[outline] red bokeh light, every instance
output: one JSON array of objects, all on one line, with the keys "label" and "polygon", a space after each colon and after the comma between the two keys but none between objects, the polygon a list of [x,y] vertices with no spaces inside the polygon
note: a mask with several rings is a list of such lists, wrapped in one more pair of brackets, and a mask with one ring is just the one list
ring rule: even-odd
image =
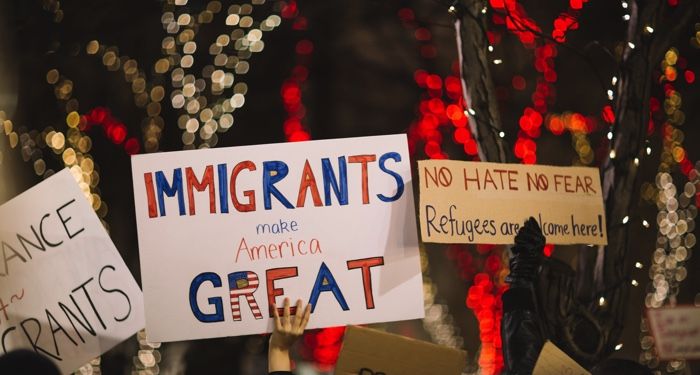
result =
[{"label": "red bokeh light", "polygon": [[311,41],[307,40],[300,40],[296,45],[296,53],[302,55],[307,55],[313,52],[313,44]]},{"label": "red bokeh light", "polygon": [[687,83],[693,83],[695,80],[695,73],[691,70],[686,70],[684,73],[684,77]]},{"label": "red bokeh light", "polygon": [[133,138],[130,138],[126,141],[124,146],[125,150],[128,155],[134,155],[139,153],[140,151],[140,145],[137,139],[132,137]]},{"label": "red bokeh light", "polygon": [[523,77],[519,75],[515,75],[512,79],[512,85],[514,89],[519,90],[524,90],[526,87],[526,81]]}]

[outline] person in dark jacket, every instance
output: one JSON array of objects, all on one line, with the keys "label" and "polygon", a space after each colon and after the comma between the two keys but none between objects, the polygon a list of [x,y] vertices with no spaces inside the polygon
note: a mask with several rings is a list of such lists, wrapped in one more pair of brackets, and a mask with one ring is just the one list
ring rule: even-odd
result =
[{"label": "person in dark jacket", "polygon": [[19,349],[10,352],[0,357],[0,374],[5,375],[60,375],[60,372],[54,363],[50,359],[31,350],[23,349]]},{"label": "person in dark jacket", "polygon": [[268,367],[269,375],[292,375],[291,368],[290,349],[298,338],[302,336],[310,318],[311,308],[310,304],[302,309],[302,300],[297,300],[294,314],[291,315],[290,300],[285,297],[283,308],[283,315],[280,317],[277,307],[273,304],[272,307],[274,319],[273,331],[270,337],[268,353]]},{"label": "person in dark jacket", "polygon": [[[544,324],[550,310],[561,306],[556,303],[543,303],[541,296],[553,291],[557,293],[570,292],[569,287],[559,291],[555,288],[547,289],[547,281],[551,284],[552,280],[566,281],[568,269],[555,260],[545,260],[543,252],[546,240],[537,221],[531,217],[518,231],[512,251],[513,255],[509,261],[510,272],[505,281],[511,286],[503,295],[503,316],[501,326],[501,331],[505,369],[504,374],[509,375],[532,374],[539,355],[547,338],[557,343],[556,336],[548,332]],[[588,364],[593,375],[652,375],[649,369],[631,360],[617,359],[607,359],[600,362]],[[578,331],[587,333],[572,338],[577,348],[584,347],[589,336],[595,336],[595,324],[591,329]],[[569,308],[561,309],[565,317],[571,317],[576,314],[583,317],[577,321],[586,321],[586,310],[571,308],[573,303],[563,304]],[[572,350],[572,347],[562,346],[563,351]],[[541,274],[546,274],[545,283],[541,281]],[[570,301],[572,296],[565,296],[564,300]],[[558,302],[562,298],[554,298],[554,302]],[[564,285],[565,281],[553,284]]]},{"label": "person in dark jacket", "polygon": [[518,232],[515,238],[515,244],[512,248],[513,255],[510,260],[510,272],[505,281],[511,285],[503,295],[503,315],[501,327],[502,333],[504,364],[506,369],[505,374],[512,375],[531,374],[546,340],[538,311],[535,287],[543,259],[543,249],[545,245],[545,239],[536,220],[531,217]]}]

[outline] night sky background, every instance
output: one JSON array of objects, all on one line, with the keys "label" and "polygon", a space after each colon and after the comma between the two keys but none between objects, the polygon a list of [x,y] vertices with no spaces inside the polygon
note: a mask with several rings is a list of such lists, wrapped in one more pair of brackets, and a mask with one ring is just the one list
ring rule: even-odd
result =
[{"label": "night sky background", "polygon": [[[441,1],[299,1],[297,17],[304,17],[306,29],[293,28],[294,21],[283,17],[281,26],[264,33],[265,50],[251,56],[249,73],[235,77],[248,85],[244,106],[233,113],[235,123],[228,132],[218,134],[218,147],[284,142],[288,139],[283,125],[288,116],[280,89],[298,62],[298,41],[309,40],[314,48],[303,60],[309,74],[300,91],[305,109],[303,123],[312,140],[404,133],[419,119],[419,105],[428,92],[414,80],[417,69],[444,77],[452,74],[457,55],[453,17]],[[124,80],[123,71],[107,71],[100,58],[84,53],[89,40],[118,47],[119,54],[136,60],[150,83],[154,62],[164,57],[160,43],[167,35],[161,22],[163,2],[151,0],[61,1],[62,21],[46,6],[51,1],[0,1],[0,108],[18,129],[41,131],[49,126],[66,131],[65,102],[57,99],[45,76],[53,68],[73,81],[73,97],[79,99],[79,114],[104,106],[140,140],[145,110],[135,105],[131,85]],[[556,58],[556,97],[552,99],[546,113],[577,112],[597,119],[595,129],[587,135],[596,156],[591,166],[599,165],[607,150],[606,125],[601,110],[610,103],[606,94],[617,68],[619,52],[625,38],[624,10],[619,1],[589,0],[578,15],[579,28],[568,32],[565,46],[560,46]],[[110,205],[106,218],[111,236],[134,275],[140,281],[129,155],[96,127],[89,133],[93,143],[91,154],[99,169],[101,199]],[[213,374],[261,373],[265,367],[265,338],[257,336],[194,341],[162,345],[161,373]],[[489,29],[501,35],[489,57],[503,62],[491,65],[508,152],[512,155],[522,113],[529,105],[539,74],[533,66],[533,49],[524,47],[517,37],[489,19]],[[464,302],[472,280],[464,278],[462,265],[449,256],[445,246],[428,245],[429,272],[439,291],[436,299],[447,306],[473,364],[480,346],[479,322]],[[646,265],[650,264],[656,241],[656,205],[640,197],[643,183],[653,184],[660,161],[661,138],[659,126],[649,138],[652,154],[642,159],[633,209],[630,257]],[[691,46],[696,30],[692,24],[673,45],[685,62],[674,85],[682,97],[686,119],[682,128],[687,159],[694,163],[700,158],[698,83],[688,82],[683,70],[700,71],[700,50]],[[29,162],[23,160],[20,147],[12,148],[4,132],[0,139],[0,204],[42,180]],[[614,355],[635,360],[639,357],[640,322],[649,275],[646,269],[631,269],[629,277],[640,281],[640,286],[631,289],[622,349]],[[537,141],[537,164],[569,166],[578,159],[569,131],[557,136],[543,126]],[[159,151],[175,151],[184,148],[177,122],[183,111],[170,106],[171,85],[168,72],[156,81],[166,89],[160,114],[164,122]],[[546,34],[552,31],[552,20],[570,7],[569,1],[518,1]],[[211,63],[207,48],[218,35],[232,30],[223,23],[230,2],[223,1],[223,11],[197,33],[196,65]],[[104,355],[102,371],[106,374],[129,374],[138,344],[132,339]],[[700,259],[696,255],[687,262],[688,276],[682,283],[678,303],[693,304],[700,289]],[[442,126],[441,150],[451,159],[474,160],[453,137],[453,127]],[[430,338],[420,322],[402,322],[384,325],[388,330],[426,340]],[[579,247],[557,247],[553,255],[575,265]],[[262,19],[281,5],[272,2],[254,6],[253,19]],[[48,168],[62,169],[61,157],[46,149],[43,154]],[[417,39],[416,27],[428,29],[434,54],[421,49],[427,42]],[[485,256],[469,246],[476,268],[483,267]],[[427,158],[422,140],[415,144],[414,160]],[[191,0],[187,6],[193,14],[205,8],[206,2]],[[414,18],[410,26],[399,16],[402,9],[412,9]],[[675,168],[674,179],[680,190],[688,179]],[[655,84],[652,95],[663,101],[663,85]],[[514,88],[514,76],[524,79],[524,89]],[[641,226],[642,217],[650,221],[651,229]],[[696,360],[693,371],[700,368]]]}]

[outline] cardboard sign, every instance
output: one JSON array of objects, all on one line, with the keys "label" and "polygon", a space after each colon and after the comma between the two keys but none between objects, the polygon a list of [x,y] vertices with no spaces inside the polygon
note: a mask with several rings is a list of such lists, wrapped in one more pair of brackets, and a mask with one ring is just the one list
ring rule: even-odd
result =
[{"label": "cardboard sign", "polygon": [[132,158],[137,223],[149,339],[156,342],[265,333],[272,330],[271,303],[281,305],[285,297],[312,303],[313,311],[308,328],[423,318],[423,297],[409,159],[405,135],[386,136],[240,147],[140,155]]},{"label": "cardboard sign", "polygon": [[647,310],[647,316],[649,320],[649,325],[655,340],[655,345],[660,359],[664,360],[687,359],[700,359],[700,307],[692,306],[679,306],[675,307],[666,307]]},{"label": "cardboard sign", "polygon": [[448,375],[460,375],[466,366],[466,352],[402,336],[366,328],[354,326],[349,326],[346,330],[343,343],[335,369],[335,375],[372,375],[382,373],[386,375],[431,375],[435,374]]},{"label": "cardboard sign", "polygon": [[537,219],[549,244],[607,244],[605,216],[598,169],[575,167],[564,167],[441,160],[424,160],[418,162],[420,193],[420,225],[423,242],[453,243],[510,244],[526,219],[531,216]]},{"label": "cardboard sign", "polygon": [[0,242],[3,258],[0,268],[0,335],[4,352],[22,348],[31,349],[53,360],[63,373],[70,373],[129,337],[144,326],[142,293],[109,237],[67,168],[0,207]]},{"label": "cardboard sign", "polygon": [[539,357],[535,365],[533,375],[591,375],[588,371],[582,367],[551,342],[547,341],[544,345]]}]

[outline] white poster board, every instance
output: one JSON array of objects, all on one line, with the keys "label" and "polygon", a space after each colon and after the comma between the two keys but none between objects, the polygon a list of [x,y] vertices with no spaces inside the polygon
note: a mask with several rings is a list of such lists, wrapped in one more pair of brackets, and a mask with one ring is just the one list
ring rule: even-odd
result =
[{"label": "white poster board", "polygon": [[654,337],[656,349],[660,359],[665,360],[690,359],[700,359],[700,307],[696,306],[675,306],[650,309],[646,311],[649,322],[649,326]]},{"label": "white poster board", "polygon": [[161,153],[132,156],[132,164],[142,277],[146,306],[147,333],[150,340],[162,342],[272,332],[270,303],[281,305],[285,297],[314,304],[309,328],[413,319],[424,317],[422,287],[409,156],[405,135],[384,136]]},{"label": "white poster board", "polygon": [[2,250],[0,269],[0,330],[3,352],[21,348],[31,349],[52,359],[63,373],[70,373],[131,336],[144,326],[142,293],[111,240],[68,169],[67,168],[18,196],[0,207],[0,246]]}]

